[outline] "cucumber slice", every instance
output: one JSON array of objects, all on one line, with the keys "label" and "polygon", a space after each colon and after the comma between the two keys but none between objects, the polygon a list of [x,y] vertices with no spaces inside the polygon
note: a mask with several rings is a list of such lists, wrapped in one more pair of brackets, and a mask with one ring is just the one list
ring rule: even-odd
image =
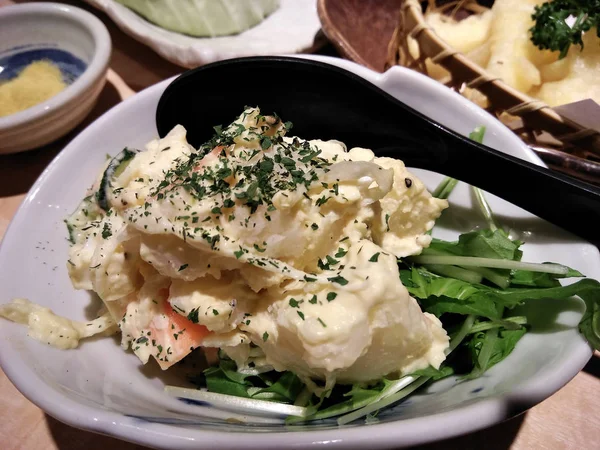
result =
[{"label": "cucumber slice", "polygon": [[75,228],[73,224],[68,220],[64,220],[67,228],[68,234],[68,242],[72,245],[76,244],[75,235]]},{"label": "cucumber slice", "polygon": [[126,148],[113,158],[112,158],[104,173],[98,190],[96,194],[96,200],[99,207],[106,211],[110,210],[110,206],[108,203],[108,192],[112,187],[112,180],[120,175],[125,169],[129,163],[140,150],[130,148]]},{"label": "cucumber slice", "polygon": [[64,221],[66,225],[68,233],[68,240],[72,246],[85,239],[85,233],[81,232],[89,227],[91,223],[101,220],[105,212],[98,207],[94,194],[84,198],[73,213]]}]

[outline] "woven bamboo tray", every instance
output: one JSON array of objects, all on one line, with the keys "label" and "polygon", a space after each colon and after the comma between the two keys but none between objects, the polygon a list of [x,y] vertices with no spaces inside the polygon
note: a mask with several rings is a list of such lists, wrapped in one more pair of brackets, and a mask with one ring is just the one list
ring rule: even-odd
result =
[{"label": "woven bamboo tray", "polygon": [[[476,90],[487,98],[488,110],[499,118],[532,147],[545,162],[553,168],[594,184],[600,184],[600,134],[594,130],[584,128],[563,118],[545,103],[530,97],[505,84],[502,80],[492,75],[443,41],[425,21],[421,4],[418,0],[399,0],[401,5],[398,23],[388,47],[387,66],[401,65],[427,74],[426,59],[446,69],[451,74],[445,84],[463,94],[467,88]],[[487,9],[473,0],[460,0],[442,5],[430,0],[430,5],[470,13],[479,13]],[[409,36],[415,40],[419,49],[419,56],[415,58],[409,50],[408,43]]]}]

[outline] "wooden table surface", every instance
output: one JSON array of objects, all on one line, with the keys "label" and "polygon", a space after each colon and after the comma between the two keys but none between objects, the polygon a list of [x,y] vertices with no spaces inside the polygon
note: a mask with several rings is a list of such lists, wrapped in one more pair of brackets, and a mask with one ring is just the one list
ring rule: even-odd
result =
[{"label": "wooden table surface", "polygon": [[[584,370],[562,389],[553,396],[524,414],[496,426],[458,438],[418,447],[419,450],[462,449],[589,449],[600,449],[600,354],[596,353]],[[85,122],[67,136],[46,147],[19,154],[0,156],[0,240],[22,200],[34,181],[56,154],[86,126],[129,94],[128,88],[138,91],[175,74],[180,73],[182,69],[161,59],[151,50],[125,35],[103,14],[78,1],[64,1],[92,11],[107,25],[113,41],[110,78],[100,97],[99,102]],[[46,414],[22,396],[0,370],[0,448],[5,450],[22,449],[53,450],[57,449],[90,450],[111,448],[111,450],[131,450],[143,447],[69,427]],[[0,7],[12,3],[26,3],[22,1],[0,0]],[[329,47],[324,53],[334,53]],[[0,299],[3,303],[10,299]]]}]

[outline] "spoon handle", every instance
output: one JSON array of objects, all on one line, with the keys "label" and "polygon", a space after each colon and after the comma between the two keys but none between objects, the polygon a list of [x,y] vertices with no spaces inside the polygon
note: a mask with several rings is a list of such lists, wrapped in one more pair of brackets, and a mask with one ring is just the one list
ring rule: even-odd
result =
[{"label": "spoon handle", "polygon": [[597,246],[600,242],[598,226],[600,222],[600,189],[590,184],[580,181],[568,176],[497,151],[457,135],[448,135],[448,153],[453,156],[442,163],[437,170],[499,196],[508,201],[516,204],[530,212],[593,243]]}]

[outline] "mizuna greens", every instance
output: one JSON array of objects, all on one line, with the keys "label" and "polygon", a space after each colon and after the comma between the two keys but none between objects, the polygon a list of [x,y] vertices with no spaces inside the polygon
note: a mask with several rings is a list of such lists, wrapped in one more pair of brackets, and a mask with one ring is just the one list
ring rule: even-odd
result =
[{"label": "mizuna greens", "polygon": [[[600,349],[600,283],[566,266],[552,263],[537,264],[521,262],[523,242],[513,238],[496,224],[482,192],[472,188],[488,227],[460,235],[457,241],[451,242],[433,238],[430,246],[418,256],[398,260],[401,281],[424,311],[438,316],[451,338],[446,359],[439,369],[428,368],[397,379],[384,378],[372,384],[336,385],[319,396],[312,394],[297,376],[291,372],[247,370],[239,372],[234,361],[221,357],[217,365],[209,368],[193,380],[202,390],[167,387],[167,393],[177,397],[213,401],[233,407],[237,405],[259,412],[288,415],[286,422],[290,424],[335,417],[340,425],[365,417],[368,423],[375,420],[380,409],[398,402],[425,384],[453,375],[457,376],[459,380],[477,378],[509,355],[529,328],[526,317],[512,315],[512,309],[529,301],[542,301],[547,298],[564,299],[576,295],[585,301],[587,307],[579,325],[579,330],[593,348]],[[448,198],[458,181],[447,177],[433,193],[440,198]],[[485,130],[478,128],[470,137],[481,142]],[[564,287],[559,281],[563,278],[584,278]]]}]

